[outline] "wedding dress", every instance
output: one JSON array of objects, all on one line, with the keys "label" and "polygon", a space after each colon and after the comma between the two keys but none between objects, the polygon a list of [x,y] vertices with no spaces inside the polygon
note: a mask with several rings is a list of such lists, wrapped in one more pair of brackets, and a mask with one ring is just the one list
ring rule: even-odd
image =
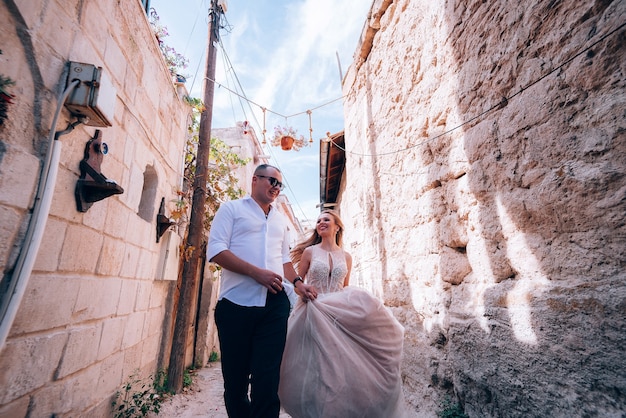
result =
[{"label": "wedding dress", "polygon": [[343,250],[328,252],[316,245],[312,247],[312,257],[306,281],[316,287],[319,294],[316,300],[306,303],[299,300],[289,318],[287,340],[282,362],[279,394],[282,407],[294,418],[389,418],[406,416],[403,403],[400,370],[404,329],[387,308],[380,301],[365,290],[350,286],[343,288],[344,279],[348,271]]}]

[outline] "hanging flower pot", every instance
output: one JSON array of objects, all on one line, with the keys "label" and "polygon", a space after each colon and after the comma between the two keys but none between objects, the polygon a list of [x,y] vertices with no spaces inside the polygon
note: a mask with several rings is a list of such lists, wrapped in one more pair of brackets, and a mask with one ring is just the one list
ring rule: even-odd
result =
[{"label": "hanging flower pot", "polygon": [[295,140],[296,139],[291,136],[287,135],[285,135],[281,137],[281,141],[280,142],[282,150],[291,150],[293,146]]},{"label": "hanging flower pot", "polygon": [[290,127],[282,127],[278,126],[274,128],[274,137],[271,143],[274,146],[280,146],[282,150],[288,151],[293,149],[293,150],[297,151],[304,146],[307,145],[305,141],[303,135],[298,137],[296,132],[294,128]]}]

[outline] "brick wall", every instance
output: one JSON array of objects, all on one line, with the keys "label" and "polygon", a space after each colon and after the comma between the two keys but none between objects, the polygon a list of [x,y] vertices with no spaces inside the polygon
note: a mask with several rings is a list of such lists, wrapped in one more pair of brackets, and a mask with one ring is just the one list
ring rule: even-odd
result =
[{"label": "brick wall", "polygon": [[[112,394],[137,370],[142,377],[156,372],[163,357],[171,324],[171,300],[177,277],[156,280],[162,260],[164,240],[156,244],[155,220],[162,196],[170,203],[179,184],[189,109],[174,87],[140,1],[98,2],[37,0],[24,3],[9,1],[0,4],[1,31],[0,73],[17,81],[11,89],[16,98],[0,131],[0,261],[4,284],[9,280],[28,222],[50,129],[65,130],[71,115],[64,109],[56,127],[50,128],[60,92],[64,90],[69,60],[101,66],[117,91],[112,127],[101,128],[103,140],[109,145],[109,153],[103,157],[101,172],[124,188],[124,193],[97,202],[85,213],[77,212],[74,191],[85,144],[94,134],[96,128],[79,124],[72,132],[59,138],[63,147],[52,204],[38,256],[23,299],[0,358],[0,416],[108,416]],[[139,216],[141,198],[147,181],[153,181],[153,212],[148,220]]]}]

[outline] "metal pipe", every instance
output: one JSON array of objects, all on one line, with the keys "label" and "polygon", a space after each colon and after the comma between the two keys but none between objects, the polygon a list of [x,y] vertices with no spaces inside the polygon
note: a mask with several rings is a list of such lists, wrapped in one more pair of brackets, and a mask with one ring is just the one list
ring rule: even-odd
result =
[{"label": "metal pipe", "polygon": [[38,253],[50,210],[57,174],[62,145],[55,133],[56,126],[63,106],[69,95],[80,82],[78,79],[69,84],[60,96],[48,138],[49,146],[41,173],[37,194],[33,207],[33,211],[19,256],[9,284],[9,288],[2,303],[2,316],[0,324],[0,352],[2,351],[25,292]]}]

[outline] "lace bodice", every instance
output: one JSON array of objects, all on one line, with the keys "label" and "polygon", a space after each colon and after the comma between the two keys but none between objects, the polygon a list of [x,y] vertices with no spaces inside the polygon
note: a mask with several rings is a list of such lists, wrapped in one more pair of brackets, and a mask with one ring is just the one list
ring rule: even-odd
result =
[{"label": "lace bodice", "polygon": [[307,274],[307,282],[315,286],[320,293],[326,293],[335,292],[343,289],[343,283],[348,271],[345,255],[342,249],[330,252],[322,249],[319,245],[311,246],[312,255],[310,265]]}]

